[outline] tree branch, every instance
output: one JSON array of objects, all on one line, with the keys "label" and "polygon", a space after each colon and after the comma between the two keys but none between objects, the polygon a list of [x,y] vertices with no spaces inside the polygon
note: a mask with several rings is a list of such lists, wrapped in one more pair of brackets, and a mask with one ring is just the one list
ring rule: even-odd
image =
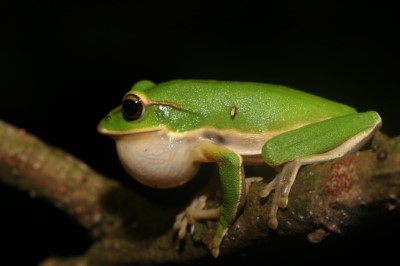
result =
[{"label": "tree branch", "polygon": [[[95,172],[85,164],[68,154],[56,148],[49,146],[22,130],[0,121],[0,181],[28,193],[34,197],[44,198],[73,217],[84,227],[88,229],[93,237],[93,244],[86,253],[80,257],[68,258],[49,258],[40,265],[55,265],[128,265],[136,263],[151,263],[188,261],[209,255],[208,251],[199,242],[206,242],[210,238],[208,227],[213,227],[213,222],[196,223],[194,234],[185,241],[178,251],[174,246],[174,235],[171,229],[174,217],[183,207],[168,207],[133,189],[124,186]],[[299,234],[307,234],[310,241],[318,242],[331,233],[342,234],[347,232],[367,216],[383,214],[399,206],[400,184],[400,137],[390,139],[379,132],[375,137],[370,149],[358,152],[337,160],[302,167],[290,194],[288,208],[278,211],[279,226],[277,231],[278,235]],[[252,246],[253,240],[268,240],[270,231],[265,224],[270,201],[260,199],[257,195],[264,183],[255,183],[251,186],[244,210],[230,229],[221,246],[221,252],[227,254],[244,247]]]}]

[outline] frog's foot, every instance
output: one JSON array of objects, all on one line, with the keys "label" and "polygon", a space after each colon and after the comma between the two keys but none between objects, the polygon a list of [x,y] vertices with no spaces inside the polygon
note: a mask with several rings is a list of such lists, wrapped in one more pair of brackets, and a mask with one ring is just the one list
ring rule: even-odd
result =
[{"label": "frog's foot", "polygon": [[[185,238],[187,230],[188,225],[190,225],[189,220],[192,222],[193,216],[193,212],[197,210],[199,211],[204,209],[205,205],[206,205],[207,197],[206,195],[201,195],[201,196],[194,198],[190,205],[183,211],[176,216],[174,225],[173,226],[173,230],[178,232],[177,233],[178,239],[181,240]],[[190,217],[189,219],[187,218]]]},{"label": "frog's foot", "polygon": [[272,229],[276,229],[278,225],[277,212],[279,208],[286,208],[288,203],[288,198],[290,190],[296,178],[299,169],[301,165],[300,161],[296,160],[289,162],[285,165],[280,173],[268,184],[260,192],[259,196],[263,198],[268,196],[274,189],[275,191],[272,200],[268,215],[268,226]]},{"label": "frog's foot", "polygon": [[201,195],[195,198],[189,206],[182,212],[176,216],[175,222],[173,226],[173,230],[177,232],[178,239],[179,241],[184,239],[186,235],[188,226],[194,224],[198,221],[205,220],[217,219],[220,217],[221,207],[212,209],[205,209],[207,199],[207,195]]}]

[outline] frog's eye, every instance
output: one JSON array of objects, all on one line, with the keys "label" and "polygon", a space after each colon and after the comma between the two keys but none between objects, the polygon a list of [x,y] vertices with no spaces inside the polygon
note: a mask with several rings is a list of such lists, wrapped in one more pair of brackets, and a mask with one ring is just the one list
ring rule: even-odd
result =
[{"label": "frog's eye", "polygon": [[134,94],[127,94],[123,99],[122,106],[122,110],[124,119],[128,121],[136,120],[140,118],[144,112],[145,108],[144,104],[138,96]]}]

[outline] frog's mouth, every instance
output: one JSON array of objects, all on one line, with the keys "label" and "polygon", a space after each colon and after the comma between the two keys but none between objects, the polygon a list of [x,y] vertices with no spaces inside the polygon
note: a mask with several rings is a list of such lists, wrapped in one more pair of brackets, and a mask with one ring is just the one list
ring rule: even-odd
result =
[{"label": "frog's mouth", "polygon": [[97,131],[101,134],[106,135],[108,135],[114,138],[121,136],[129,135],[143,133],[147,133],[154,132],[162,130],[161,128],[148,128],[129,130],[114,130],[108,129],[103,126],[101,122],[100,122],[97,127]]}]

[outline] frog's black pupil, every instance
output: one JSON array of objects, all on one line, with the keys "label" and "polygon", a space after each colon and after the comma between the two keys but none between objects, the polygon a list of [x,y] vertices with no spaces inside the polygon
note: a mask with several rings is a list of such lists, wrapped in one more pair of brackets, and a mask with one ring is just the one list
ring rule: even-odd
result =
[{"label": "frog's black pupil", "polygon": [[138,103],[137,101],[130,99],[126,99],[123,103],[123,107],[124,113],[128,116],[134,116],[138,111],[139,110]]},{"label": "frog's black pupil", "polygon": [[127,98],[123,100],[122,106],[123,114],[125,119],[128,120],[133,120],[137,119],[141,116],[142,112],[142,108],[143,108],[142,104],[138,98]]}]

